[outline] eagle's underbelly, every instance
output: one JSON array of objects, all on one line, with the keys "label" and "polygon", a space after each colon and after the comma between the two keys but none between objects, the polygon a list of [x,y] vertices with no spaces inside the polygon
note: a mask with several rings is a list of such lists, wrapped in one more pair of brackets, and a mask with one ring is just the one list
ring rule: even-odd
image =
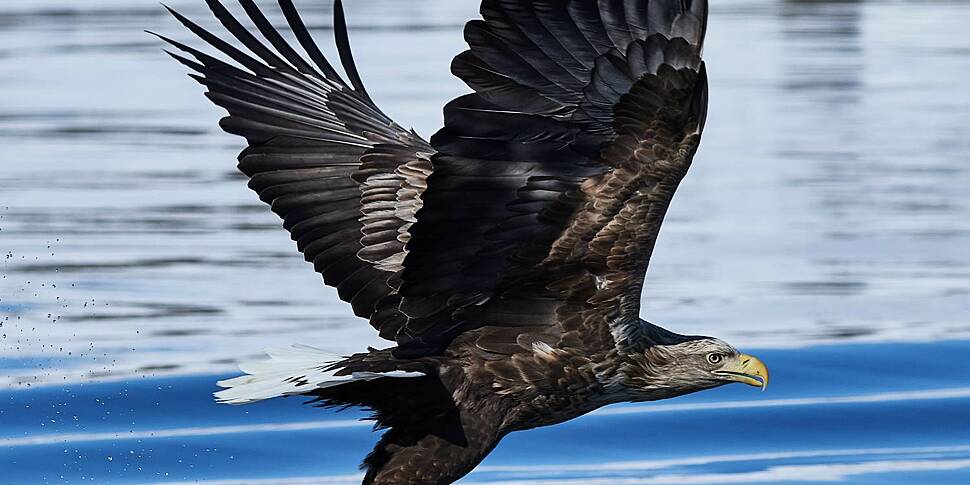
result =
[{"label": "eagle's underbelly", "polygon": [[625,397],[611,393],[607,375],[617,372],[618,366],[613,355],[577,349],[557,349],[547,346],[537,346],[501,358],[476,352],[466,353],[459,365],[442,370],[440,377],[451,390],[456,404],[469,412],[482,412],[481,402],[489,402],[488,410],[502,414],[494,417],[505,433],[557,424],[576,418],[608,404],[623,401]]},{"label": "eagle's underbelly", "polygon": [[598,394],[580,392],[571,396],[548,395],[536,397],[529,402],[520,404],[511,415],[512,419],[509,424],[510,430],[517,431],[558,424],[579,417],[610,403],[606,396]]}]

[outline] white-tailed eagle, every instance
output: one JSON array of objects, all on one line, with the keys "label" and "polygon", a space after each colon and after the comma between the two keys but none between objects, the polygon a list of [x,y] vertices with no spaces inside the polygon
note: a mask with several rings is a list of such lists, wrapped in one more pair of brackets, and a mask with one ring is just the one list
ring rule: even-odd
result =
[{"label": "white-tailed eagle", "polygon": [[248,140],[237,167],[250,178],[249,186],[281,217],[300,250],[331,287],[394,346],[337,359],[308,346],[273,352],[269,361],[242,367],[247,375],[222,382],[218,400],[236,405],[280,396],[304,395],[325,406],[359,406],[371,409],[379,428],[388,429],[364,462],[365,484],[448,484],[469,472],[510,432],[563,422],[610,403],[664,399],[737,381],[763,388],[769,378],[764,364],[717,339],[676,334],[639,318],[641,291],[648,263],[671,198],[688,170],[704,130],[708,92],[702,52],[708,13],[707,0],[484,0],[480,19],[469,22],[464,30],[469,49],[455,58],[451,70],[474,91],[444,106],[444,126],[428,141],[388,118],[368,96],[352,58],[341,2],[336,1],[334,30],[344,77],[323,56],[290,0],[278,1],[298,46],[289,44],[252,0],[239,0],[254,28],[246,27],[217,0],[206,0],[212,11],[245,52],[173,11],[179,21],[230,60],[224,61],[171,39],[162,38],[188,55],[174,54],[207,89],[208,99],[230,112],[220,126]]}]

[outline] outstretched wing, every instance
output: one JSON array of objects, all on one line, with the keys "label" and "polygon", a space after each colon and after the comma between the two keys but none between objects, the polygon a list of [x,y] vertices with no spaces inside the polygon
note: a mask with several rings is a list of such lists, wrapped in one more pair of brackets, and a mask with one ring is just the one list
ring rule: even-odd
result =
[{"label": "outstretched wing", "polygon": [[[229,111],[221,126],[248,139],[249,147],[240,156],[239,168],[251,178],[250,186],[280,215],[304,255],[360,316],[367,317],[385,338],[397,341],[401,356],[435,354],[462,332],[483,327],[553,329],[563,335],[622,344],[635,329],[643,276],[666,209],[697,148],[706,110],[706,76],[700,57],[707,17],[707,0],[484,0],[481,21],[470,22],[465,31],[470,50],[456,57],[452,70],[475,90],[445,107],[445,127],[428,143],[388,119],[370,100],[353,63],[340,1],[335,2],[335,29],[341,61],[349,83],[344,81],[315,45],[290,0],[278,2],[307,59],[286,42],[251,0],[239,0],[264,41],[242,26],[218,0],[206,0],[216,17],[250,53],[240,50],[175,13],[183,24],[234,62],[226,62],[169,39],[164,39],[193,58],[174,56],[198,73],[194,77],[208,87],[208,97]],[[519,343],[520,330],[510,330],[481,345]]]},{"label": "outstretched wing", "polygon": [[639,301],[643,278],[666,210],[697,149],[707,108],[707,84],[701,54],[707,19],[706,0],[484,0],[481,9],[484,20],[469,22],[464,33],[470,48],[455,59],[452,71],[476,91],[453,101],[445,109],[445,127],[432,138],[434,172],[430,177],[404,263],[401,310],[410,318],[396,335],[404,354],[432,353],[471,328],[490,336],[478,346],[494,348],[523,343],[524,327],[543,334],[555,326],[561,337],[574,330],[574,337],[623,345],[639,327]]},{"label": "outstretched wing", "polygon": [[191,76],[208,88],[207,97],[230,113],[220,124],[226,131],[245,137],[250,145],[240,154],[238,168],[250,178],[249,186],[279,215],[301,251],[329,285],[337,288],[341,299],[351,303],[356,315],[370,319],[375,328],[394,327],[399,317],[397,295],[406,243],[432,168],[430,158],[435,150],[417,135],[397,125],[375,106],[362,84],[352,58],[341,3],[336,1],[334,29],[341,62],[351,84],[346,83],[317,47],[291,1],[280,0],[280,8],[309,61],[288,44],[252,0],[239,1],[264,41],[241,24],[218,0],[206,0],[211,10],[223,25],[250,53],[244,52],[173,11],[177,19],[199,37],[236,63],[226,62],[168,38],[161,38],[192,57],[169,53],[197,73]]}]

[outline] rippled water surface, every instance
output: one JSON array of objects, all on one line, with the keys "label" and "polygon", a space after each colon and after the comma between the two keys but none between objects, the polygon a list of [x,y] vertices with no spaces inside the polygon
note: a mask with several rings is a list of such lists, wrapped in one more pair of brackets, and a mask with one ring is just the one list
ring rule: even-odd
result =
[{"label": "rippled water surface", "polygon": [[[702,148],[670,211],[644,293],[644,317],[681,332],[716,335],[765,355],[777,384],[764,395],[732,388],[654,405],[612,408],[561,426],[510,436],[466,483],[765,483],[836,480],[858,483],[970,483],[970,249],[970,36],[970,3],[934,1],[720,1],[714,2],[706,54],[711,78],[711,113]],[[219,113],[144,29],[190,40],[156,2],[148,0],[33,0],[0,4],[0,395],[0,483],[153,483],[218,480],[222,483],[350,483],[373,438],[351,413],[336,415],[286,400],[242,408],[215,406],[209,397],[215,379],[233,372],[236,360],[257,357],[263,348],[301,342],[344,353],[382,344],[320,280],[233,168],[242,141],[217,130]],[[440,124],[440,106],[465,90],[447,71],[451,56],[462,50],[461,25],[478,10],[473,0],[348,0],[354,49],[370,92],[392,117],[429,137]],[[330,36],[329,1],[297,1],[324,45]],[[168,4],[214,28],[201,0],[171,0]]]}]

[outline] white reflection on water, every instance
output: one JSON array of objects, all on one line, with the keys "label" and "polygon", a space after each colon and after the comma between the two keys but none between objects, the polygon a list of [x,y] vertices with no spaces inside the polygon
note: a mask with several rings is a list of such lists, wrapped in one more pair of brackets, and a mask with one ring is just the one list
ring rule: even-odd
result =
[{"label": "white reflection on water", "polygon": [[929,459],[927,460],[899,460],[881,461],[847,464],[791,465],[770,467],[764,470],[735,473],[720,473],[685,475],[673,474],[658,477],[640,478],[598,478],[593,476],[576,479],[532,480],[468,481],[468,483],[485,483],[493,485],[547,485],[570,484],[599,485],[642,485],[667,484],[671,485],[686,484],[763,483],[820,482],[844,481],[852,476],[885,473],[952,471],[970,468],[970,459],[948,460]]},{"label": "white reflection on water", "polygon": [[[287,432],[365,427],[370,429],[374,425],[367,421],[352,419],[330,420],[246,424],[105,432],[43,434],[21,437],[0,437],[0,448],[61,444],[66,445],[88,442],[177,438],[272,432]],[[816,397],[739,401],[709,402],[678,404],[653,404],[603,408],[593,412],[589,416],[608,416],[671,412],[693,412],[807,406],[889,403],[959,399],[970,399],[970,388],[951,388],[920,391],[908,391],[829,397]],[[559,471],[564,472],[588,470],[589,465],[557,465],[544,466],[537,465],[521,466],[482,466],[476,469],[480,472],[492,472]],[[646,470],[654,466],[643,463],[693,464],[692,459],[677,459],[664,461],[611,463],[594,465],[597,470]],[[745,455],[751,460],[789,458],[819,455],[809,454],[784,455],[776,458],[765,458],[774,454]],[[824,456],[838,456],[842,454],[873,454],[877,451],[857,450],[836,452],[826,451]],[[970,446],[936,448],[943,450],[970,452]]]},{"label": "white reflection on water", "polygon": [[[963,33],[970,18],[970,4],[947,2],[724,1],[714,2],[707,56],[712,83],[711,115],[700,155],[675,201],[656,252],[644,296],[644,316],[680,332],[717,335],[740,345],[794,346],[829,340],[928,340],[970,337],[970,168],[965,127],[970,125],[970,38]],[[33,385],[74,380],[230,370],[236,360],[256,356],[264,348],[300,342],[343,353],[383,344],[302,261],[276,219],[250,194],[232,166],[243,141],[218,131],[219,113],[142,28],[190,39],[153,0],[41,1],[4,4],[0,9],[0,249],[0,385]],[[449,59],[462,49],[460,26],[478,10],[475,0],[371,1],[349,2],[354,48],[370,91],[393,117],[429,136],[440,124],[440,106],[465,90],[448,72]],[[322,44],[327,42],[329,2],[300,1]],[[200,0],[177,0],[172,5],[215,29]]]},{"label": "white reflection on water", "polygon": [[13,447],[55,445],[66,445],[101,441],[116,442],[120,440],[138,440],[195,437],[269,432],[287,432],[346,428],[373,427],[371,422],[355,420],[324,420],[287,423],[272,423],[160,429],[141,431],[129,431],[78,433],[40,435],[18,438],[0,438],[0,447]]},{"label": "white reflection on water", "polygon": [[[692,457],[683,459],[570,466],[562,465],[527,467],[481,467],[460,483],[500,485],[554,485],[558,484],[621,485],[753,483],[825,482],[843,481],[854,476],[884,473],[951,471],[970,468],[970,459],[946,459],[950,454],[964,455],[970,451],[970,447],[958,446],[954,447],[893,448],[843,450],[821,450],[773,453]],[[598,478],[596,472],[635,471],[659,472],[680,467],[729,463],[738,464],[759,464],[804,458],[836,460],[859,460],[859,463],[831,463],[821,464],[768,466],[756,471],[729,473],[684,474],[669,473],[651,477],[624,478],[613,476]],[[191,483],[203,483],[207,485],[287,485],[356,484],[361,479],[359,475],[333,475],[329,476],[266,479],[212,480],[185,482],[162,482],[154,485],[175,485]],[[528,475],[550,471],[586,474],[582,478],[478,480],[475,475],[494,471],[518,472]],[[879,460],[890,456],[893,460]]]}]

